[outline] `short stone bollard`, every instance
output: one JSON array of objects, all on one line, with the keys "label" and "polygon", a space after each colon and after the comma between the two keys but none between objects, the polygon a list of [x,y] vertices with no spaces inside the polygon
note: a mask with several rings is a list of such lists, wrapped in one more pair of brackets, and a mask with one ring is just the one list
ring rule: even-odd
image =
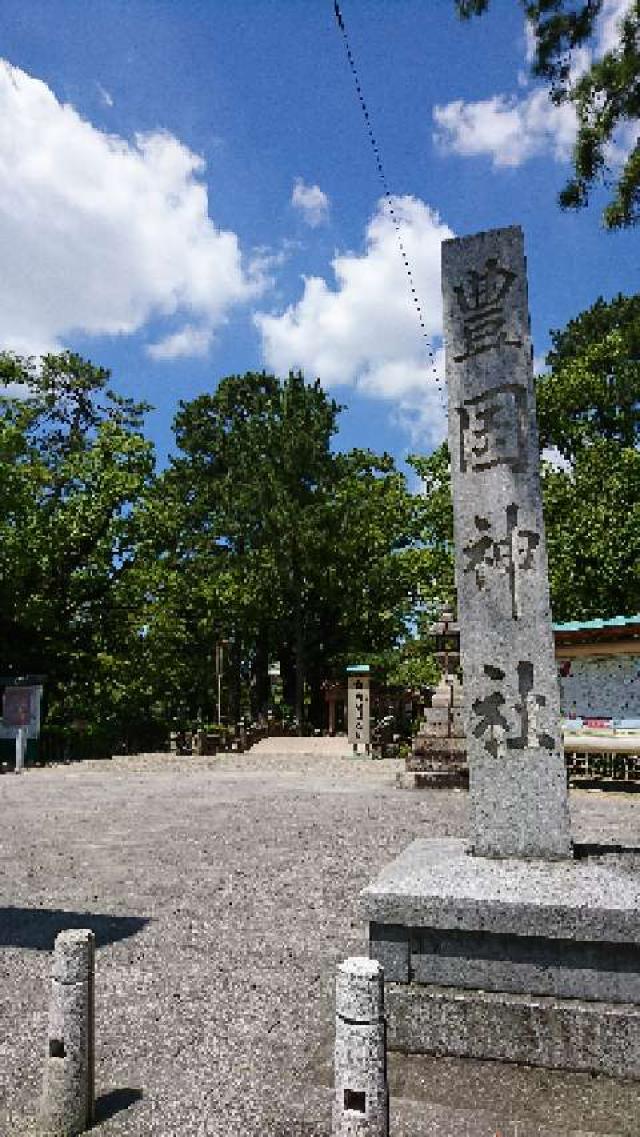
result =
[{"label": "short stone bollard", "polygon": [[60,933],[55,941],[51,981],[47,1049],[39,1132],[42,1137],[74,1137],[89,1128],[93,1122],[95,1097],[94,1082],[94,982],[95,936],[91,930],[68,930]]},{"label": "short stone bollard", "polygon": [[338,966],[336,984],[335,1096],[333,1118],[333,1137],[389,1137],[389,1106],[386,1061],[386,1025],[384,1015],[383,969],[379,963],[366,957],[351,957]]}]

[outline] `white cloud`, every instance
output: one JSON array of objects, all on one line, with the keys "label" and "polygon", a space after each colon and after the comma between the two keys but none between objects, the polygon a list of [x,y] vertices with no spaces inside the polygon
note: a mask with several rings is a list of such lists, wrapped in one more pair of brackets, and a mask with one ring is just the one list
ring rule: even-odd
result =
[{"label": "white cloud", "polygon": [[522,98],[496,95],[486,100],[466,103],[461,99],[434,108],[433,115],[437,128],[435,135],[436,141],[443,151],[464,156],[489,155],[496,167],[519,166],[527,159],[550,151],[558,161],[566,160],[570,156],[576,132],[576,115],[572,104],[556,106],[551,102],[545,89],[540,88],[532,91]]},{"label": "white cloud", "polygon": [[114,105],[114,101],[112,96],[99,82],[96,85],[101,100],[103,104],[109,108],[112,108]]},{"label": "white cloud", "polygon": [[203,356],[207,354],[213,338],[213,333],[210,328],[187,325],[180,330],[149,346],[148,353],[154,360],[168,360],[184,357]]},{"label": "white cloud", "polygon": [[[319,376],[326,386],[351,385],[365,394],[393,401],[396,417],[406,426],[409,422],[419,435],[422,446],[442,440],[444,413],[433,370],[433,363],[428,358],[399,245],[401,238],[410,263],[427,335],[432,340],[442,335],[442,304],[440,290],[440,248],[442,240],[454,235],[434,211],[416,197],[404,196],[393,201],[399,232],[382,201],[366,229],[364,253],[337,254],[332,261],[334,287],[318,276],[305,278],[301,299],[279,314],[259,313],[255,319],[262,336],[265,363],[279,374],[300,367],[310,379]],[[442,374],[441,351],[436,357]]]},{"label": "white cloud", "polygon": [[405,380],[402,388],[395,392],[389,389],[385,396],[394,400],[393,419],[409,436],[410,447],[422,451],[428,450],[442,442],[447,434],[446,389],[444,375],[444,350],[441,346],[435,353],[435,370],[427,363],[414,362],[413,369],[409,360],[402,363]]},{"label": "white cloud", "polygon": [[[491,157],[495,167],[516,167],[533,157],[550,153],[557,161],[566,161],[571,155],[577,128],[577,118],[572,104],[554,105],[548,97],[547,88],[537,87],[520,97],[497,94],[488,99],[468,103],[460,99],[434,108],[433,117],[436,124],[435,140],[443,152],[469,157],[484,155]],[[618,39],[620,21],[632,5],[633,0],[604,0],[594,28],[593,47],[583,46],[572,51],[570,62],[570,83],[575,83],[588,69],[594,61],[615,47]],[[607,155],[609,161],[617,164],[625,158],[636,141],[638,123],[623,125]],[[534,61],[536,44],[532,26],[527,20],[525,24],[525,57],[529,65]],[[527,83],[520,71],[517,80],[521,87]]]},{"label": "white cloud", "polygon": [[291,204],[300,212],[304,220],[310,227],[315,228],[323,224],[328,220],[329,206],[329,200],[327,196],[318,185],[308,186],[298,177],[295,182],[291,200]]},{"label": "white cloud", "polygon": [[609,52],[616,46],[618,39],[620,22],[632,6],[633,0],[605,0],[599,15],[596,30],[597,41],[596,54],[600,55]]},{"label": "white cloud", "polygon": [[28,384],[16,382],[12,382],[8,384],[0,384],[0,397],[10,398],[20,400],[29,398],[32,392]]},{"label": "white cloud", "polygon": [[616,168],[623,165],[631,151],[640,142],[640,125],[638,120],[620,122],[605,149],[605,159],[609,166]]},{"label": "white cloud", "polygon": [[543,448],[541,452],[541,457],[542,461],[550,465],[553,470],[566,472],[572,470],[572,463],[561,453],[557,447],[552,446]]},{"label": "white cloud", "polygon": [[537,41],[533,23],[529,20],[525,18],[525,57],[527,64],[531,66],[535,59],[537,47]]},{"label": "white cloud", "polygon": [[139,332],[151,318],[169,316],[185,322],[183,328],[150,349],[160,356],[184,354],[190,345],[198,353],[214,329],[224,323],[231,306],[257,295],[265,284],[263,272],[244,266],[236,234],[216,228],[208,213],[207,191],[201,180],[205,162],[168,133],[136,135],[133,142],[97,130],[69,105],[62,105],[44,83],[0,60],[0,240],[4,251],[0,287],[0,347],[30,353],[58,348],[72,333],[118,335]]}]

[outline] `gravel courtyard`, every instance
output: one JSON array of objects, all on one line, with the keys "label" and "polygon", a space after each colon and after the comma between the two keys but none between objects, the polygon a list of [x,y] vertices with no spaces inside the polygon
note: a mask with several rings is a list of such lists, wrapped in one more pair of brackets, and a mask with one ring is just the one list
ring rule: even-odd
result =
[{"label": "gravel courtyard", "polygon": [[[34,1134],[45,1041],[48,974],[53,937],[62,927],[94,927],[98,942],[96,983],[98,1134],[164,1137],[326,1137],[330,1132],[334,978],[337,961],[365,950],[364,927],[356,908],[358,891],[415,836],[465,835],[466,795],[455,791],[411,791],[395,786],[400,764],[340,757],[345,745],[271,741],[242,756],[183,758],[155,755],[33,770],[0,778],[0,1137]],[[438,1059],[394,1059],[390,1065],[393,1137],[590,1137],[636,1137],[640,1130],[640,1085],[598,1077],[527,1070],[507,1065]],[[580,841],[639,844],[640,796],[578,792],[572,795],[573,833]]]}]

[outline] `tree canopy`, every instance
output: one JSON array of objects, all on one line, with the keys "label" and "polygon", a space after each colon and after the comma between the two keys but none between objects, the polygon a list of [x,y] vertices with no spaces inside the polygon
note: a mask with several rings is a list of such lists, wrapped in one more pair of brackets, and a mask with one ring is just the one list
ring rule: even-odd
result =
[{"label": "tree canopy", "polygon": [[550,373],[540,376],[537,387],[538,420],[542,447],[555,446],[566,460],[572,461],[588,446],[604,440],[625,447],[636,447],[640,440],[640,295],[629,297],[620,295],[608,303],[601,299],[569,323],[565,329],[551,332],[552,348],[545,359]]},{"label": "tree canopy", "polygon": [[345,663],[350,653],[374,653],[391,647],[404,628],[404,617],[411,604],[412,575],[405,551],[415,542],[414,500],[389,456],[358,450],[340,454],[331,448],[340,409],[318,383],[306,384],[301,374],[291,374],[284,382],[271,375],[251,373],[222,380],[215,392],[181,405],[175,422],[178,453],[162,480],[162,495],[181,504],[174,514],[181,526],[177,544],[188,559],[190,583],[201,581],[199,605],[208,587],[215,589],[208,602],[209,654],[215,639],[230,639],[236,689],[231,701],[237,710],[240,666],[251,676],[253,713],[265,710],[269,658],[281,661],[285,701],[302,722],[306,681],[317,696],[320,680]]},{"label": "tree canopy", "polygon": [[543,492],[548,541],[552,599],[556,619],[602,617],[636,613],[640,608],[640,361],[640,295],[629,297],[619,296],[608,303],[601,299],[561,330],[552,333],[552,347],[546,359],[550,371],[538,379],[537,394],[541,446],[557,452],[563,460],[561,467],[546,462],[543,474]]},{"label": "tree canopy", "polygon": [[[636,224],[640,218],[640,137],[638,133],[640,118],[640,0],[632,0],[620,23],[615,42],[598,57],[585,57],[584,50],[593,39],[597,21],[603,10],[605,0],[520,0],[534,37],[535,53],[532,65],[533,75],[549,81],[551,99],[557,104],[570,103],[575,107],[578,127],[573,156],[573,175],[560,194],[560,204],[568,209],[586,206],[593,186],[602,181],[612,185],[613,193],[603,213],[605,228],[616,229]],[[456,0],[457,10],[464,20],[483,13],[489,8],[489,0]],[[634,133],[633,141],[620,139],[625,132]],[[581,49],[583,66],[577,67],[577,54]],[[620,162],[619,154],[621,148],[625,154]],[[614,175],[609,168],[619,167]]]},{"label": "tree canopy", "polygon": [[[155,744],[170,729],[250,714],[265,714],[270,701],[269,663],[280,661],[282,711],[299,724],[322,724],[322,680],[342,677],[347,662],[372,662],[390,682],[409,685],[432,683],[437,675],[424,633],[438,607],[454,599],[452,507],[447,446],[409,460],[421,483],[414,493],[389,454],[336,448],[340,408],[318,382],[308,384],[299,372],[282,379],[262,372],[224,377],[211,392],[179,405],[174,423],[175,453],[164,470],[156,471],[152,445],[145,435],[145,407],[110,390],[108,372],[69,352],[35,361],[0,355],[0,512],[0,670],[5,674],[45,674],[48,724],[88,723],[120,745]],[[547,372],[536,383],[553,613],[556,619],[632,614],[640,609],[640,295],[598,302],[553,334]],[[224,645],[223,705],[219,705],[215,665],[219,645]]]},{"label": "tree canopy", "polygon": [[174,423],[176,450],[166,469],[155,473],[153,447],[144,435],[144,407],[111,392],[107,372],[67,352],[35,362],[8,355],[0,357],[0,380],[19,386],[0,400],[0,625],[4,674],[46,674],[48,723],[91,722],[124,744],[135,745],[141,733],[214,720],[219,712],[215,669],[216,645],[224,644],[223,717],[235,723],[240,712],[266,713],[269,697],[268,662],[281,662],[283,704],[298,721],[322,722],[321,683],[358,656],[390,668],[412,622],[420,590],[419,509],[423,500],[412,494],[390,456],[359,449],[341,453],[333,446],[340,408],[319,385],[292,373],[284,380],[262,373],[228,376],[212,392],[180,404]]},{"label": "tree canopy", "polygon": [[131,566],[135,542],[135,507],[153,475],[152,447],[141,431],[144,407],[107,389],[108,373],[70,353],[45,356],[38,368],[30,361],[7,355],[0,357],[0,380],[22,385],[20,395],[0,400],[0,481],[5,492],[0,496],[0,619],[4,671],[47,673],[49,692],[77,716],[93,718],[113,645],[120,641],[129,616],[120,603],[121,588]]},{"label": "tree canopy", "polygon": [[[552,347],[547,357],[549,372],[539,376],[536,384],[540,443],[542,452],[542,493],[548,551],[551,600],[554,619],[562,620],[635,614],[640,608],[640,452],[638,448],[640,396],[640,295],[600,300],[561,330],[551,332]],[[448,448],[445,444],[428,458],[413,460],[424,480],[427,497],[423,533],[425,552],[445,595],[453,586],[452,510]]]}]

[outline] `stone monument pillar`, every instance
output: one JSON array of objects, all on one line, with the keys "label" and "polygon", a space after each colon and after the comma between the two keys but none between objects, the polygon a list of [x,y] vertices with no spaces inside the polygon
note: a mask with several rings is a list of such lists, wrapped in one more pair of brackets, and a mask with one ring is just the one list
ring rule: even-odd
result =
[{"label": "stone monument pillar", "polygon": [[539,461],[523,235],[514,227],[443,242],[442,273],[458,603],[466,710],[466,735],[470,771],[471,849],[476,855],[559,858],[570,856],[571,846],[566,778],[560,731],[559,697],[549,603],[547,563],[540,491]]},{"label": "stone monument pillar", "polygon": [[458,600],[471,800],[471,840],[416,838],[360,895],[369,923],[370,955],[383,966],[390,1047],[401,1051],[505,1060],[640,1079],[640,873],[624,855],[572,856],[564,764],[560,743],[557,683],[551,634],[522,233],[512,227],[443,243],[443,281]]}]

